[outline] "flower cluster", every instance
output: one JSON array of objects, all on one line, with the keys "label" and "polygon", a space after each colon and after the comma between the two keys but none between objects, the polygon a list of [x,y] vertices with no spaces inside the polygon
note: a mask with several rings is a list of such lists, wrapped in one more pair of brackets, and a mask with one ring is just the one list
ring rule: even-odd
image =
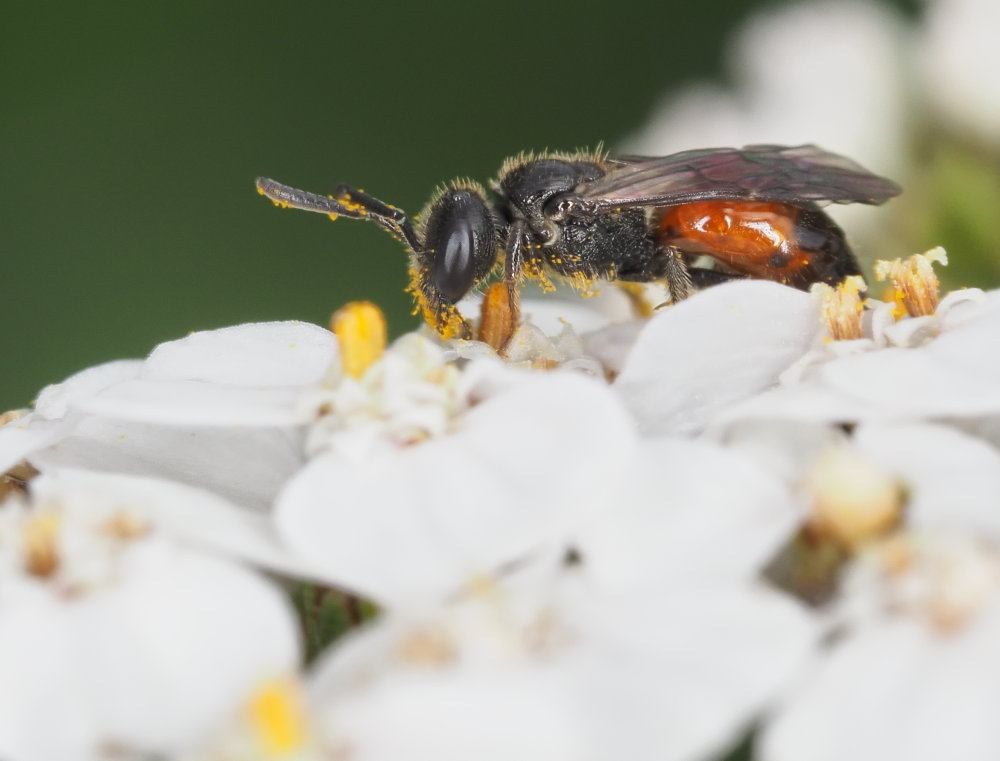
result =
[{"label": "flower cluster", "polygon": [[[768,282],[733,281],[658,310],[666,296],[608,287],[590,300],[524,299],[521,325],[486,302],[459,305],[484,341],[442,341],[418,330],[387,344],[385,319],[373,304],[348,304],[326,328],[298,322],[250,324],[196,333],[159,345],[146,358],[94,366],[41,391],[32,409],[0,415],[0,759],[7,761],[374,761],[480,759],[487,761],[710,761],[731,755],[768,761],[990,760],[997,757],[1000,655],[1000,292],[970,288],[943,293],[937,276],[948,257],[938,250],[877,264],[870,293],[859,277],[806,293]],[[929,219],[926,199],[976,186],[991,236],[995,158],[997,147],[996,4],[985,0],[934,0],[918,25],[875,5],[811,0],[752,19],[733,45],[737,92],[699,86],[673,97],[629,149],[656,155],[707,145],[816,142],[900,180],[925,208],[902,216]],[[947,184],[957,150],[981,182]],[[928,123],[947,126],[946,150],[928,139]]]},{"label": "flower cluster", "polygon": [[619,303],[530,301],[505,359],[485,344],[441,341],[417,331],[387,346],[381,314],[370,304],[348,305],[327,329],[303,323],[252,324],[193,334],[158,346],[146,359],[93,367],[42,391],[32,412],[8,415],[0,431],[4,500],[0,513],[0,757],[7,759],[532,759],[712,759],[754,734],[756,753],[764,760],[938,758],[960,745],[963,759],[994,758],[1000,746],[992,719],[997,680],[990,668],[1000,627],[1000,361],[989,343],[1000,328],[1000,294],[970,289],[939,297],[935,252],[878,266],[892,286],[884,302],[867,298],[856,280],[806,293],[768,282],[729,282],[645,317],[628,318]]}]

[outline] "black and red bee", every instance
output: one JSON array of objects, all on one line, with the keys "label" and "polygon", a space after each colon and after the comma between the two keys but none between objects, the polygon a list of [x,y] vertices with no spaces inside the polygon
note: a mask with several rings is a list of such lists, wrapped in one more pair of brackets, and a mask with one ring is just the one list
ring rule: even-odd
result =
[{"label": "black and red bee", "polygon": [[[693,289],[740,277],[770,279],[804,290],[818,282],[834,284],[861,271],[841,229],[818,206],[826,202],[879,204],[901,192],[895,183],[877,176],[848,159],[813,146],[752,145],[748,147],[693,150],[662,157],[612,156],[599,153],[523,155],[506,161],[492,187],[492,201],[479,184],[457,180],[437,190],[415,225],[401,210],[343,184],[330,196],[316,195],[259,177],[256,188],[277,205],[377,222],[404,243],[411,253],[411,290],[426,321],[445,337],[470,337],[471,329],[454,305],[471,290],[495,274],[507,284],[511,308],[516,313],[518,286],[527,278],[549,285],[551,274],[586,290],[598,279],[637,282],[666,281],[673,302],[687,297]],[[701,256],[709,256],[717,265],[707,269],[693,264]]]}]

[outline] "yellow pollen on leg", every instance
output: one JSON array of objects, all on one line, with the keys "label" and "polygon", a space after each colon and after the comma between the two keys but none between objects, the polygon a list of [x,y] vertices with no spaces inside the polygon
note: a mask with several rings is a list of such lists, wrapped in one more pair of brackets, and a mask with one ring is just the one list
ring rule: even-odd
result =
[{"label": "yellow pollen on leg", "polygon": [[537,282],[542,291],[548,293],[556,290],[556,287],[545,271],[541,263],[535,260],[531,260],[523,264],[522,273],[526,278]]},{"label": "yellow pollen on leg", "polygon": [[865,281],[859,276],[852,276],[845,279],[834,288],[824,283],[815,283],[809,291],[819,301],[822,319],[831,337],[835,340],[854,340],[862,337],[862,316],[864,309],[864,293],[866,289]]},{"label": "yellow pollen on leg", "polygon": [[296,683],[286,677],[265,682],[253,695],[248,706],[248,713],[253,732],[266,758],[278,758],[287,756],[302,748],[307,738],[307,722],[302,697]]},{"label": "yellow pollen on leg", "polygon": [[359,378],[380,358],[387,344],[387,325],[384,315],[376,304],[366,301],[358,301],[349,303],[335,312],[331,319],[330,329],[338,338],[342,365],[345,373],[353,378]]},{"label": "yellow pollen on leg", "polygon": [[449,304],[440,304],[427,320],[436,330],[441,338],[448,340],[456,338],[467,339],[471,337],[471,328],[455,305]]},{"label": "yellow pollen on leg", "polygon": [[947,266],[947,255],[943,248],[937,247],[922,254],[915,254],[904,260],[898,258],[890,261],[880,260],[875,263],[874,272],[878,280],[891,280],[894,291],[893,300],[902,305],[908,315],[915,317],[933,314],[938,306],[940,295],[940,282],[933,268],[934,262]]},{"label": "yellow pollen on leg", "polygon": [[504,348],[510,340],[518,326],[518,317],[515,306],[512,302],[514,297],[505,282],[494,282],[486,289],[481,307],[478,340],[488,344],[498,353],[502,353]]}]

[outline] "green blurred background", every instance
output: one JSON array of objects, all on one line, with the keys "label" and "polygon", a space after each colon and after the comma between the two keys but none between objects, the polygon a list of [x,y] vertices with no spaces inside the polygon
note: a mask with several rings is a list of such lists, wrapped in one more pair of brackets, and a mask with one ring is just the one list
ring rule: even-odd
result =
[{"label": "green blurred background", "polygon": [[[536,2],[406,4],[305,2],[283,4],[250,0],[239,3],[175,2],[11,5],[5,9],[0,56],[4,84],[0,114],[0,252],[3,275],[0,409],[26,405],[43,386],[86,366],[114,358],[144,356],[155,343],[195,330],[249,321],[293,318],[324,323],[332,309],[349,299],[373,299],[386,308],[394,333],[416,324],[406,294],[405,254],[397,243],[373,226],[277,210],[254,193],[253,180],[259,173],[320,192],[349,181],[415,214],[436,184],[459,175],[488,180],[507,155],[527,149],[612,145],[646,121],[658,99],[691,79],[722,76],[721,55],[732,30],[759,5],[736,0],[591,4]],[[893,5],[914,15],[917,3],[900,0]]]}]

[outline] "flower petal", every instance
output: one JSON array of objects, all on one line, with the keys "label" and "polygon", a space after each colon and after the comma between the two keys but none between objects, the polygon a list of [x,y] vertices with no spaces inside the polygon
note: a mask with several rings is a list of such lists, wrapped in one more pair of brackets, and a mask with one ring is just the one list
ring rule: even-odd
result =
[{"label": "flower petal", "polygon": [[916,528],[961,530],[984,534],[1000,542],[1000,513],[997,509],[997,496],[1000,492],[1000,452],[981,440],[942,425],[922,424],[894,425],[866,424],[855,430],[854,441],[858,449],[902,480],[907,488],[907,523]]},{"label": "flower petal", "polygon": [[7,423],[0,428],[0,474],[5,472],[35,452],[49,446],[67,435],[72,428],[72,421],[62,420],[48,420],[32,414]]},{"label": "flower petal", "polygon": [[699,430],[720,410],[774,385],[782,371],[803,355],[820,332],[818,308],[808,294],[771,282],[743,281],[711,288],[657,314],[639,335],[615,386],[645,433],[684,433]]},{"label": "flower petal", "polygon": [[148,527],[158,535],[253,563],[281,573],[308,578],[313,576],[305,565],[282,546],[269,517],[240,507],[211,492],[163,479],[72,469],[53,469],[40,475],[32,481],[32,497],[36,503],[58,505],[62,510],[87,518],[97,524],[124,516]]},{"label": "flower petal", "polygon": [[[734,580],[753,578],[795,529],[801,518],[783,484],[744,456],[708,442],[664,439],[646,440],[634,467],[637,493],[608,505],[606,510],[577,532],[575,545],[594,579],[615,589],[658,589],[689,586],[692,579],[723,578]],[[642,479],[644,473],[656,477]]]},{"label": "flower petal", "polygon": [[71,434],[45,449],[32,453],[27,459],[40,470],[63,467],[88,469],[170,479],[215,492],[244,507],[267,511],[281,486],[303,464],[303,434],[300,430],[281,428],[264,428],[260,429],[160,426],[85,416],[77,423]]},{"label": "flower petal", "polygon": [[142,377],[153,380],[198,380],[227,385],[260,386],[292,386],[316,383],[322,379],[337,351],[336,339],[330,331],[309,323],[290,321],[286,322],[253,323],[194,333],[183,338],[161,344],[153,350],[144,364]]},{"label": "flower petal", "polygon": [[35,406],[36,412],[42,419],[57,419],[66,416],[69,410],[110,386],[136,377],[140,374],[143,364],[141,360],[120,360],[106,363],[82,370],[60,383],[48,386],[41,391]]},{"label": "flower petal", "polygon": [[943,636],[914,621],[901,620],[870,628],[845,642],[821,662],[814,676],[788,698],[784,707],[762,736],[761,748],[764,761],[832,761],[849,758],[855,761],[883,761],[888,758],[927,761],[950,758],[986,761],[1000,754],[1000,726],[995,720],[996,705],[1000,702],[1000,682],[995,643],[999,634],[995,612],[989,622],[959,636]]},{"label": "flower petal", "polygon": [[580,672],[573,691],[592,710],[584,725],[602,728],[595,737],[597,758],[645,761],[714,758],[730,747],[807,664],[819,632],[813,617],[792,600],[766,589],[725,584],[717,586],[692,584],[688,590],[677,590],[662,597],[644,595],[611,599],[591,608],[592,618],[583,626],[588,635],[570,666]]},{"label": "flower petal", "polygon": [[180,425],[296,425],[306,421],[306,412],[298,409],[296,403],[302,388],[318,384],[337,357],[336,339],[329,331],[307,323],[283,322],[249,324],[198,333],[157,346],[144,363],[139,378],[115,385],[76,403],[75,408],[92,414],[144,422]]}]

